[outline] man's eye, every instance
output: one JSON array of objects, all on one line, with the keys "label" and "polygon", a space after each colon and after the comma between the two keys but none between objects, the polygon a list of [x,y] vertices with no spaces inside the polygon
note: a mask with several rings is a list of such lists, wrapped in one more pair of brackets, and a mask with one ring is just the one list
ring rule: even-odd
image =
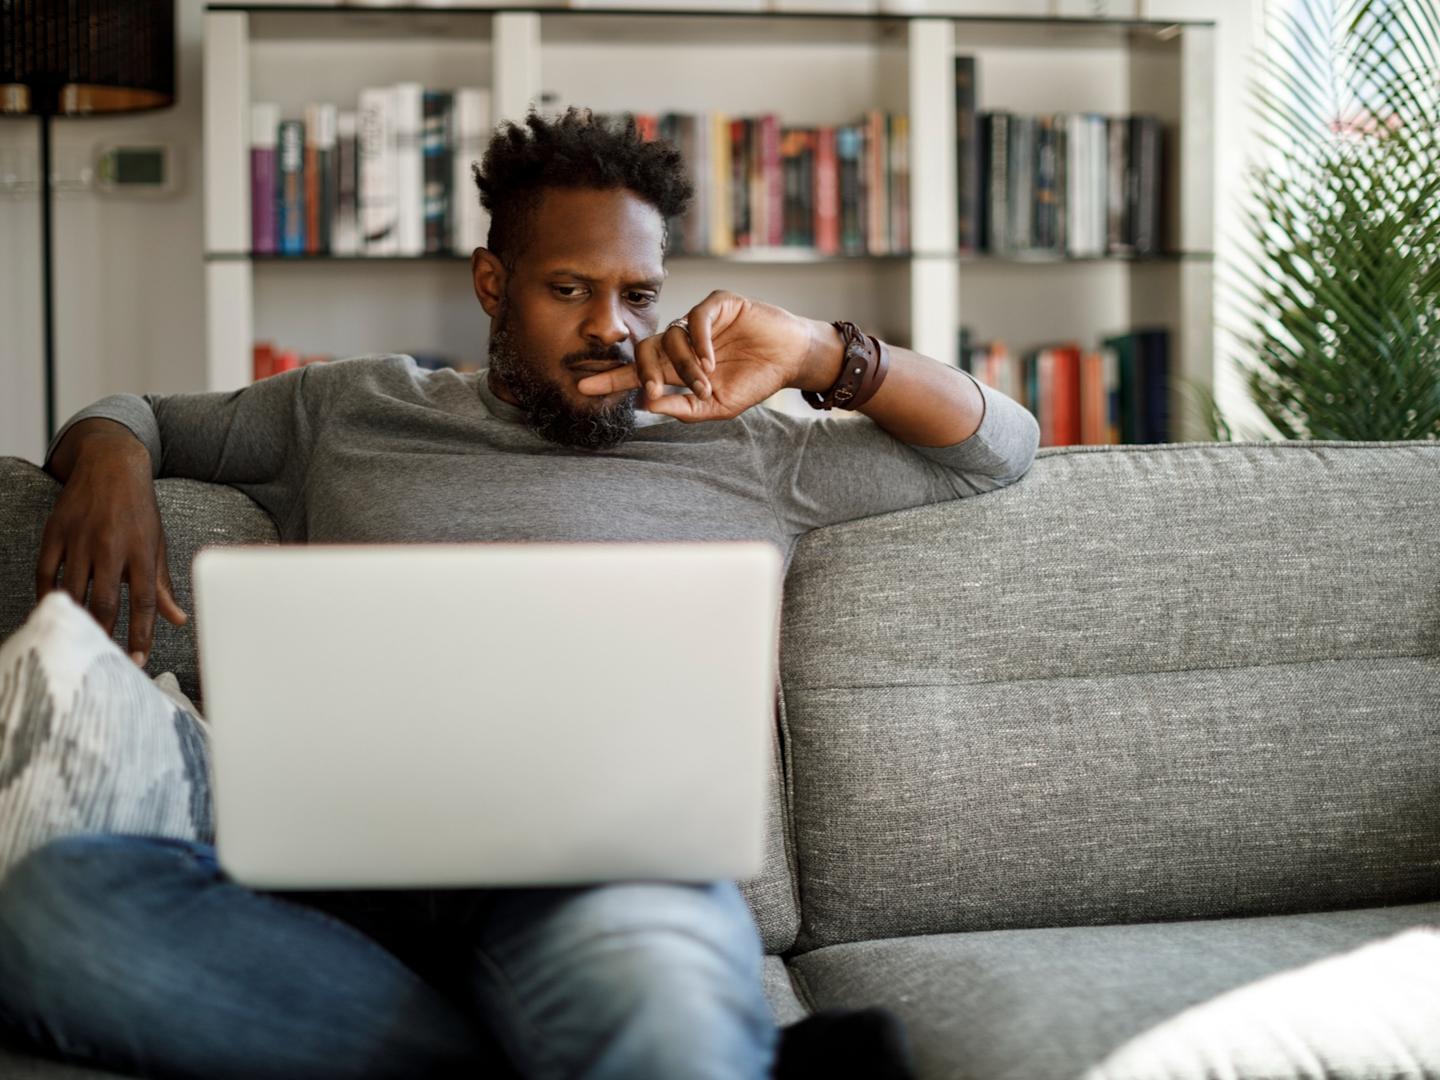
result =
[{"label": "man's eye", "polygon": [[557,285],[552,286],[552,290],[560,294],[565,298],[570,298],[571,294],[561,292],[561,290],[571,290],[577,292],[579,291],[580,287],[567,285]]},{"label": "man's eye", "polygon": [[632,293],[632,302],[637,306],[649,306],[655,303],[657,298],[654,295],[645,293]]}]

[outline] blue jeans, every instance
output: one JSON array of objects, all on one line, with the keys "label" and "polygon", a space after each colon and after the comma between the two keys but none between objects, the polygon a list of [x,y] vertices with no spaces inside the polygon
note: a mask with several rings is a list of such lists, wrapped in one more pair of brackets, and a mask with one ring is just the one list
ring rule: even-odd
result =
[{"label": "blue jeans", "polygon": [[59,838],[27,854],[0,884],[0,1022],[13,1040],[53,1056],[142,1076],[303,1080],[307,1078],[510,1076],[610,1078],[763,1078],[770,1073],[778,1035],[760,984],[762,946],[748,909],[734,884],[619,883],[579,888],[296,892],[252,890],[227,878],[204,843],[128,835],[90,834]]}]

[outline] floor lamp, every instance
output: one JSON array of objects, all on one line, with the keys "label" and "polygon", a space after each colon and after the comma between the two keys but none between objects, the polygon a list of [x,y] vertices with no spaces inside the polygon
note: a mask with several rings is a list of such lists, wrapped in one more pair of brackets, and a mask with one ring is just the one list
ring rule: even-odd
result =
[{"label": "floor lamp", "polygon": [[40,122],[40,148],[45,414],[47,444],[55,432],[55,395],[51,126],[54,116],[89,116],[146,111],[174,104],[175,34],[175,0],[8,0],[0,5],[0,115],[36,115]]}]

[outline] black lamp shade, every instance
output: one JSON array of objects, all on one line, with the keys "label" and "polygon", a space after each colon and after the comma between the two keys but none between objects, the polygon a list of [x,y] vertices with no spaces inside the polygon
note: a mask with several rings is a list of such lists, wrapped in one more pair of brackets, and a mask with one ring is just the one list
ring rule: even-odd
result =
[{"label": "black lamp shade", "polygon": [[173,105],[175,93],[175,0],[0,0],[0,114],[87,115],[144,111]]}]

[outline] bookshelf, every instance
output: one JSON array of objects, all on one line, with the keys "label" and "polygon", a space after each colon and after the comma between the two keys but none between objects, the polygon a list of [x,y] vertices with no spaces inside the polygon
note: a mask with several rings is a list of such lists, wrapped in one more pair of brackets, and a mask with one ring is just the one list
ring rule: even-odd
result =
[{"label": "bookshelf", "polygon": [[[911,251],[893,255],[822,256],[794,249],[755,249],[722,256],[672,255],[660,307],[662,326],[717,288],[732,289],[816,318],[847,318],[944,363],[958,363],[960,326],[1018,349],[1072,339],[1087,346],[1141,324],[1171,328],[1171,440],[1205,439],[1203,424],[1177,388],[1182,377],[1214,385],[1213,221],[1215,28],[1213,23],[1084,18],[907,15],[902,13],[658,11],[587,8],[363,8],[313,4],[213,4],[206,7],[204,32],[207,345],[206,376],[210,389],[231,389],[250,380],[252,343],[265,338],[338,355],[377,351],[443,351],[483,363],[488,320],[473,296],[465,258],[449,255],[404,257],[258,256],[250,253],[249,106],[252,99],[278,102],[287,116],[299,116],[308,101],[354,101],[361,88],[405,79],[440,88],[472,84],[491,88],[494,121],[522,118],[532,100],[550,109],[581,103],[603,113],[725,110],[736,117],[776,111],[785,126],[851,123],[873,108],[909,116]],[[957,248],[955,57],[975,57],[978,108],[1031,112],[1153,113],[1166,124],[1168,145],[1165,249],[1155,258],[966,253]],[[810,414],[797,395],[775,406]]]}]

